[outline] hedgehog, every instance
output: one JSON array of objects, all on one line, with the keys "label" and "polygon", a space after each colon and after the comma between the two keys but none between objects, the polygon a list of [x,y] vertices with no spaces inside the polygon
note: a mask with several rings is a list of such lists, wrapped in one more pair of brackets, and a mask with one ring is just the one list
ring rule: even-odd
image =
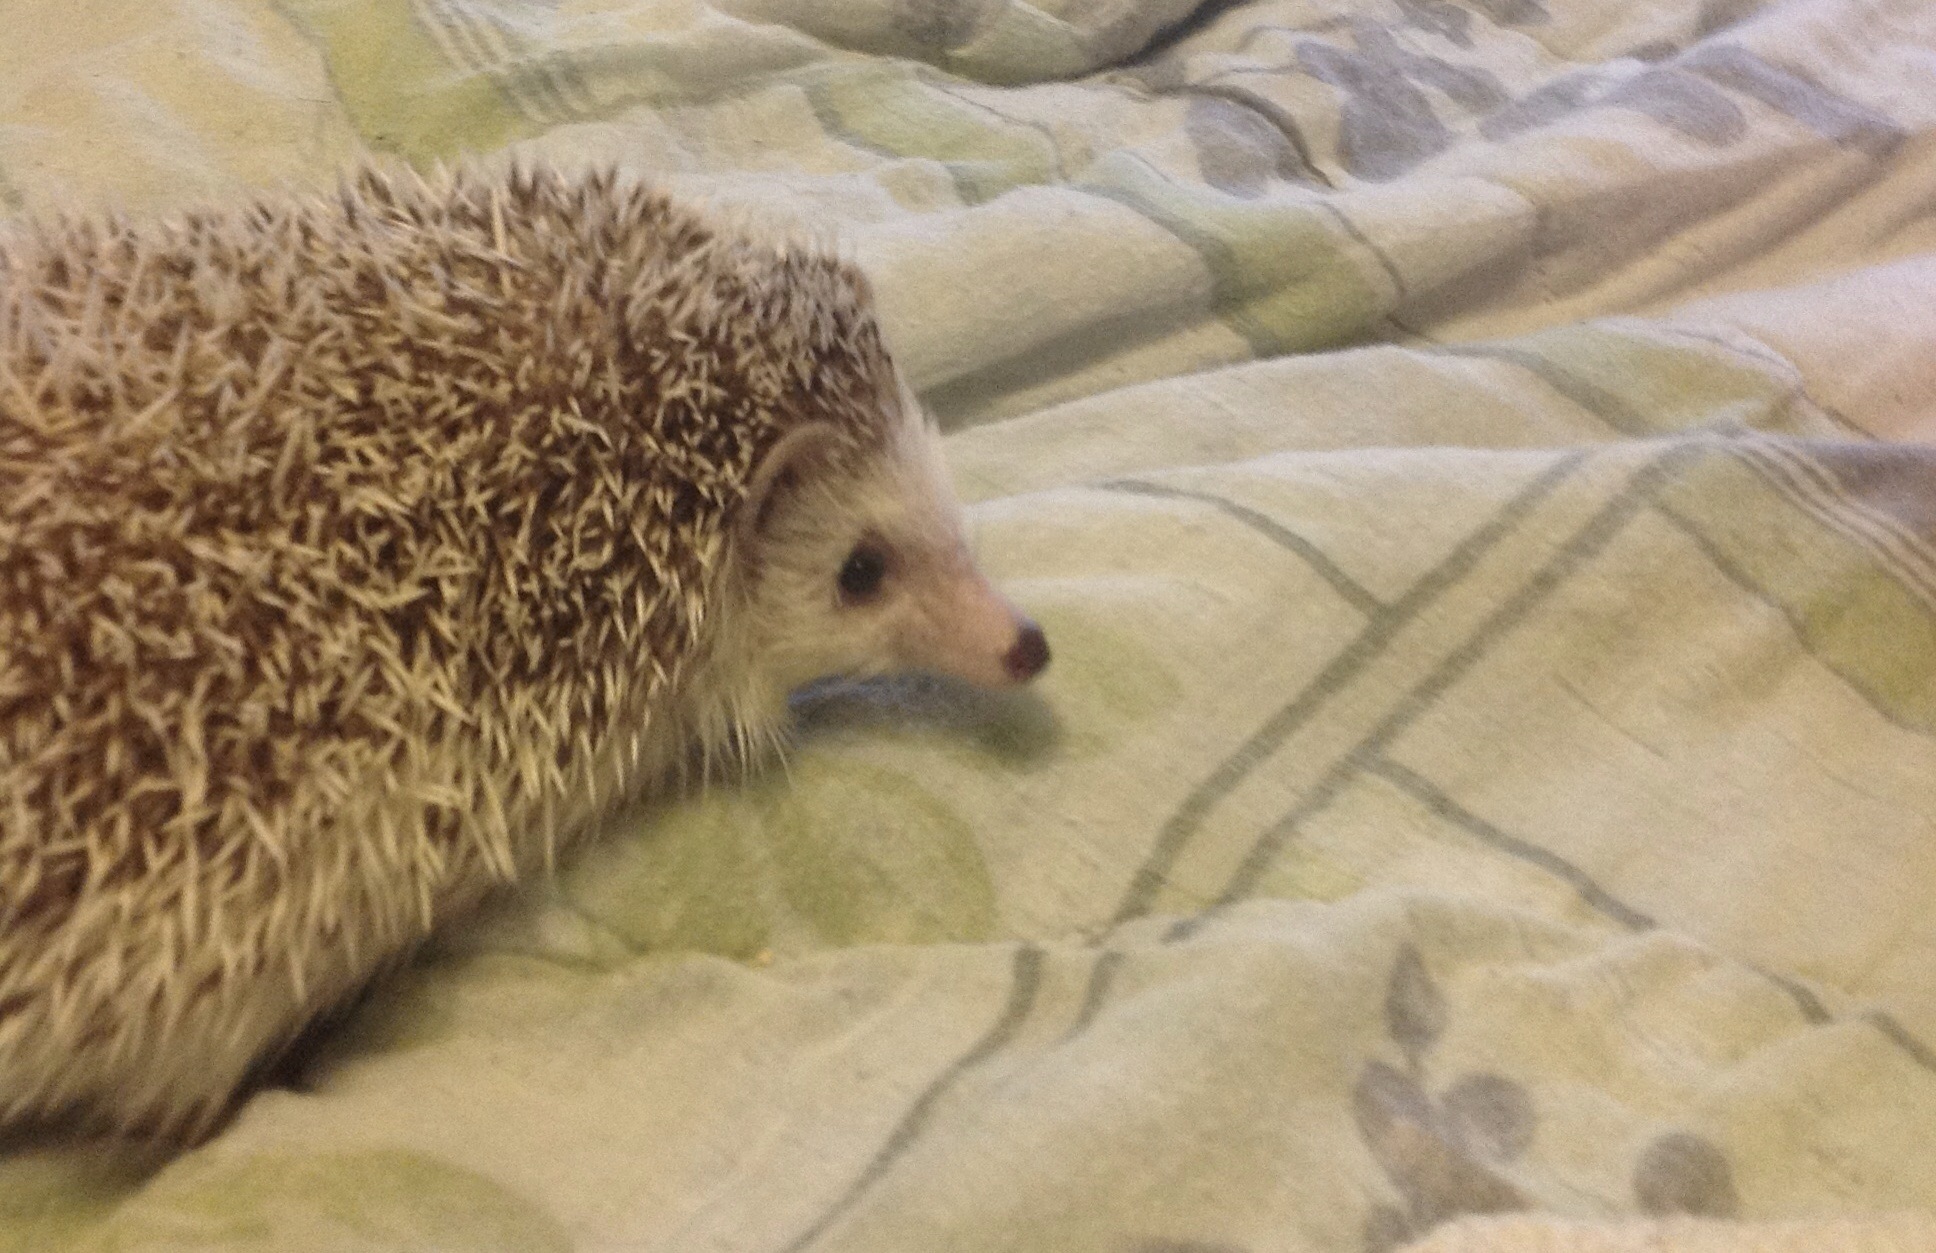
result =
[{"label": "hedgehog", "polygon": [[211,1134],[295,1040],[487,895],[537,876],[616,807],[769,757],[786,734],[789,695],[817,679],[927,670],[990,688],[1026,684],[1050,659],[1044,634],[978,571],[932,424],[890,359],[864,274],[829,240],[767,230],[605,167],[571,173],[532,162],[422,173],[366,162],[323,191],[268,192],[163,218],[80,212],[0,230],[0,1124],[58,1125],[190,1144]]}]

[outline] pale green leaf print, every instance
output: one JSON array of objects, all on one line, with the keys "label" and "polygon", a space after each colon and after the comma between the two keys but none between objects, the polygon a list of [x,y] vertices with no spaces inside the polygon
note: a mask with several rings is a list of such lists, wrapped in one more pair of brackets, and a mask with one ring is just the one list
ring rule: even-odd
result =
[{"label": "pale green leaf print", "polygon": [[188,1158],[160,1176],[80,1247],[105,1251],[122,1249],[273,1250],[280,1253],[417,1248],[460,1248],[472,1253],[541,1253],[573,1247],[561,1224],[533,1203],[481,1175],[423,1155],[393,1149],[316,1154],[264,1154],[229,1160]]},{"label": "pale green leaf print", "polygon": [[969,823],[953,808],[911,778],[895,772],[852,764],[800,781],[792,815],[772,814],[770,831],[779,883],[787,901],[822,942],[834,944],[958,941],[984,939],[993,931],[994,889]]}]

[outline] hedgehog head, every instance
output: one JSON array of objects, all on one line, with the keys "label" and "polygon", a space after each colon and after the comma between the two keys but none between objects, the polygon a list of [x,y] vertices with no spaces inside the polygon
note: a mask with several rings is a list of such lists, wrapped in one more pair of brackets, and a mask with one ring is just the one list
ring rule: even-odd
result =
[{"label": "hedgehog head", "polygon": [[830,423],[794,428],[767,452],[753,477],[739,532],[744,583],[739,627],[714,656],[715,665],[746,677],[745,717],[757,724],[762,703],[777,710],[788,693],[814,680],[916,671],[944,675],[989,689],[1025,684],[1047,665],[1050,653],[1042,630],[990,584],[971,555],[959,506],[944,464],[938,432],[890,368],[891,383],[881,389],[882,437],[856,451]]},{"label": "hedgehog head", "polygon": [[669,238],[628,301],[629,372],[645,381],[650,442],[659,460],[679,452],[677,474],[646,468],[668,484],[667,500],[689,501],[694,538],[680,546],[698,568],[680,581],[705,590],[692,599],[691,664],[682,669],[679,715],[689,721],[705,759],[730,745],[742,759],[784,725],[788,695],[812,681],[914,671],[936,673],[985,687],[1021,685],[1041,671],[1050,658],[1042,631],[994,589],[975,565],[941,453],[939,435],[892,363],[876,318],[870,286],[861,271],[823,242],[749,229],[714,217],[688,238]]}]

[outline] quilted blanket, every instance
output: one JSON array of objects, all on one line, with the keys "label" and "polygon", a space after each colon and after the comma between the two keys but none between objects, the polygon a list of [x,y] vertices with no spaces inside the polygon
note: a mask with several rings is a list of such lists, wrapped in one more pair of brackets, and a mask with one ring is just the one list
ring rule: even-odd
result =
[{"label": "quilted blanket", "polygon": [[638,1250],[734,1253],[1381,1253],[1423,1238],[1444,1249],[1936,1248],[1936,648],[1936,5],[1907,0],[0,0],[0,201],[11,214],[106,202],[149,213],[266,184],[320,184],[360,152],[424,163],[510,148],[625,169],[837,230],[875,279],[898,358],[948,436],[985,564],[1048,629],[1056,661],[1035,691],[1001,700],[916,680],[804,693],[788,769],[622,818],[549,881],[440,941],[207,1145],[179,1156],[35,1138],[0,1152],[0,1248]]}]

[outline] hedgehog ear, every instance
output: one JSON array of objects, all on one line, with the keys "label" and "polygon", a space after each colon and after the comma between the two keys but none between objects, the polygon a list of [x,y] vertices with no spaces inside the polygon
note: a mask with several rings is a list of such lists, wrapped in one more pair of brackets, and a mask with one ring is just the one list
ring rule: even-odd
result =
[{"label": "hedgehog ear", "polygon": [[754,471],[749,483],[743,509],[742,529],[749,538],[765,533],[779,504],[798,483],[816,458],[838,441],[838,430],[827,422],[810,422],[791,430],[769,449]]}]

